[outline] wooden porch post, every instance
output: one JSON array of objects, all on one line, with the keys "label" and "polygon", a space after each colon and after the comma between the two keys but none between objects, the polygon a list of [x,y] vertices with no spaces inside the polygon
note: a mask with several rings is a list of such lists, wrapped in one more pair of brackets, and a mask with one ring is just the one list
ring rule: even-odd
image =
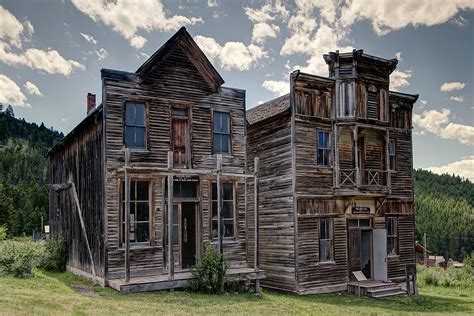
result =
[{"label": "wooden porch post", "polygon": [[359,187],[360,183],[360,173],[358,157],[358,127],[357,125],[351,130],[353,130],[354,148],[354,156],[356,175],[355,173],[356,186]]},{"label": "wooden porch post", "polygon": [[218,250],[220,254],[223,254],[222,235],[222,216],[221,212],[222,204],[222,187],[221,183],[222,163],[222,155],[218,153],[217,158],[217,180],[216,178],[217,184],[216,183],[217,189],[217,206],[218,226],[218,230],[217,228],[218,236]]},{"label": "wooden porch post", "polygon": [[389,134],[389,130],[387,127],[385,136],[386,140],[386,153],[387,177],[386,182],[389,193],[391,193],[391,172],[390,165],[389,148],[390,138]]},{"label": "wooden porch post", "polygon": [[254,234],[255,238],[254,239],[254,268],[257,275],[255,282],[255,291],[258,296],[260,293],[260,285],[259,274],[259,260],[258,256],[259,252],[259,214],[258,210],[259,206],[258,192],[259,192],[258,188],[259,182],[259,157],[255,157],[254,160],[254,218],[255,223]]},{"label": "wooden porch post", "polygon": [[[173,175],[170,170],[170,172],[168,175],[168,186],[167,184],[168,190],[168,219],[167,217],[168,223],[168,269],[169,279],[174,279],[174,265],[173,242]],[[168,169],[173,169],[173,151],[168,151]]]},{"label": "wooden porch post", "polygon": [[125,152],[125,177],[124,182],[125,192],[125,282],[129,284],[130,278],[130,258],[129,260],[130,254],[130,181],[128,172],[127,168],[130,160],[130,149],[126,147]]}]

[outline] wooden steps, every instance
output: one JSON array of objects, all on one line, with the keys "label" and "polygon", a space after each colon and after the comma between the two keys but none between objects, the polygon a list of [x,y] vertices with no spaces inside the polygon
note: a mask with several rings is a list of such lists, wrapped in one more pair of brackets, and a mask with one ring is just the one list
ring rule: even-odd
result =
[{"label": "wooden steps", "polygon": [[382,298],[406,294],[406,291],[403,291],[398,284],[394,283],[378,281],[370,280],[365,281],[357,282],[348,282],[348,292],[359,296],[359,285],[360,287],[360,296],[363,296],[375,298]]}]

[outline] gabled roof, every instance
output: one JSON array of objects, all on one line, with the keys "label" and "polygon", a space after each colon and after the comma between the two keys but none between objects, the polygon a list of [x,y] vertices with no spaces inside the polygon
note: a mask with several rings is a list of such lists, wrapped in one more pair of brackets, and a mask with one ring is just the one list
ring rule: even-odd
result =
[{"label": "gabled roof", "polygon": [[177,33],[176,33],[159,49],[136,71],[136,74],[141,77],[146,77],[148,73],[149,73],[158,67],[176,48],[180,47],[185,53],[203,77],[214,91],[225,82],[216,70],[188,32],[185,27],[181,27]]},{"label": "gabled roof", "polygon": [[284,112],[290,109],[290,94],[287,94],[257,106],[250,109],[246,112],[246,117],[249,124],[254,124],[276,115]]}]

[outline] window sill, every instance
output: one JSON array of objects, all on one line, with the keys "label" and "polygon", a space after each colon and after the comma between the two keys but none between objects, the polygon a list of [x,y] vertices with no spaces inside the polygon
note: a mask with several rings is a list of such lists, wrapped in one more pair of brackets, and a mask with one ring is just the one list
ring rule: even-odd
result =
[{"label": "window sill", "polygon": [[[141,250],[154,249],[158,249],[161,247],[155,246],[154,246],[147,244],[141,244],[137,245],[130,245],[130,251]],[[121,247],[116,250],[120,251],[125,251],[125,247]]]},{"label": "window sill", "polygon": [[[147,149],[136,148],[128,148],[129,149],[130,149],[130,152],[133,153],[143,154],[147,154],[151,153],[151,151]],[[127,150],[127,147],[123,147],[122,150],[122,152],[125,152],[126,148]]]},{"label": "window sill", "polygon": [[334,265],[335,267],[336,263],[336,262],[331,260],[330,261],[326,261],[318,262],[317,264],[318,266],[323,265]]},{"label": "window sill", "polygon": [[[230,244],[237,244],[238,242],[236,240],[232,238],[233,239],[223,239],[223,245]],[[216,240],[212,240],[211,243],[213,245],[217,245],[218,243],[218,241]]]},{"label": "window sill", "polygon": [[316,168],[318,169],[327,170],[331,170],[334,168],[331,166],[321,166],[317,165]]},{"label": "window sill", "polygon": [[400,255],[398,254],[394,255],[387,255],[387,258],[390,259],[396,259],[400,258]]}]

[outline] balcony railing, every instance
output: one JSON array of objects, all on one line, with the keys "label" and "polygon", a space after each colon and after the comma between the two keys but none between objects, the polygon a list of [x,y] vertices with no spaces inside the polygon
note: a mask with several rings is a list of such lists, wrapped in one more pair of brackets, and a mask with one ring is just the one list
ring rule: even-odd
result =
[{"label": "balcony railing", "polygon": [[362,170],[354,169],[339,169],[339,181],[338,186],[343,187],[370,186],[368,187],[383,187],[388,185],[388,173],[386,170],[368,169],[360,169]]}]

